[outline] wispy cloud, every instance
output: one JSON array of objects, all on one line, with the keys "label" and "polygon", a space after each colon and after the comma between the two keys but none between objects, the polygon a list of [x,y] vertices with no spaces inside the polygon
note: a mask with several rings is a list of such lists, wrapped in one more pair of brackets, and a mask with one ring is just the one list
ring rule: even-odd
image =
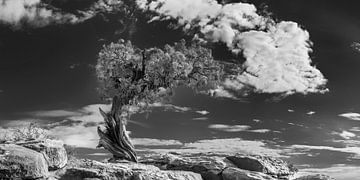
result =
[{"label": "wispy cloud", "polygon": [[207,117],[197,117],[199,118],[194,118],[191,120],[200,121],[204,121],[210,119]]},{"label": "wispy cloud", "polygon": [[78,116],[82,114],[80,112],[65,110],[49,110],[47,111],[37,111],[26,113],[29,115],[39,117],[63,117],[74,116]]},{"label": "wispy cloud", "polygon": [[132,141],[134,145],[143,146],[176,146],[182,146],[183,144],[183,143],[177,140],[168,140],[162,139],[144,138],[134,138]]},{"label": "wispy cloud", "polygon": [[[112,105],[106,104],[91,104],[75,110],[47,110],[28,112],[24,114],[33,117],[28,119],[22,119],[18,121],[9,121],[8,126],[16,126],[23,125],[25,121],[28,122],[41,122],[46,125],[49,130],[50,135],[54,136],[62,140],[67,144],[80,147],[95,148],[98,142],[97,127],[100,123],[103,123],[103,118],[99,111],[99,107],[105,111],[110,111]],[[142,138],[136,139],[134,139],[134,144],[140,144],[148,146],[152,145],[156,146],[160,145],[163,146],[167,144],[176,145],[182,144],[180,142],[173,140],[165,140]],[[162,110],[183,113],[183,112],[194,111],[189,107],[182,107],[170,104],[156,103],[149,105],[150,108],[161,108]],[[144,123],[128,120],[128,122],[148,128],[151,126]],[[46,119],[50,118],[64,119],[61,121],[51,122],[49,123]],[[134,113],[139,112],[140,108],[131,107],[127,108]]]},{"label": "wispy cloud", "polygon": [[299,176],[303,175],[314,174],[325,174],[336,179],[343,180],[354,180],[358,178],[360,173],[360,167],[358,166],[352,166],[341,164],[336,164],[332,166],[327,168],[307,168],[301,169],[300,173],[299,171]]},{"label": "wispy cloud", "polygon": [[345,147],[340,147],[322,146],[304,145],[293,145],[288,148],[292,149],[293,151],[302,150],[308,151],[313,150],[325,150],[338,152],[347,153],[353,154],[355,158],[360,158],[360,147],[356,146],[356,147],[351,146]]},{"label": "wispy cloud", "polygon": [[190,148],[191,150],[207,152],[226,152],[231,153],[235,152],[253,154],[259,154],[275,156],[277,157],[282,156],[282,150],[278,149],[269,148],[266,143],[265,143],[261,141],[254,141],[246,140],[239,138],[231,138],[227,139],[219,139],[201,140],[191,143],[186,143],[183,148]]},{"label": "wispy cloud", "polygon": [[267,133],[272,131],[269,129],[256,129],[254,130],[248,130],[248,132],[261,133]]},{"label": "wispy cloud", "polygon": [[332,134],[337,135],[343,138],[344,139],[350,139],[356,137],[356,134],[353,133],[348,131],[337,132],[333,131],[335,132],[332,132]]},{"label": "wispy cloud", "polygon": [[258,119],[253,119],[253,121],[257,123],[261,123],[262,121]]},{"label": "wispy cloud", "polygon": [[200,110],[202,111],[194,111],[197,113],[202,115],[206,115],[210,113],[211,112],[209,112],[205,110]]},{"label": "wispy cloud", "polygon": [[233,125],[217,124],[212,124],[208,126],[208,128],[220,131],[229,132],[240,132],[248,130],[252,127],[251,126],[245,125]]},{"label": "wispy cloud", "polygon": [[316,113],[315,111],[310,111],[305,114],[309,115],[312,115]]},{"label": "wispy cloud", "polygon": [[351,127],[353,128],[349,129],[349,131],[360,132],[360,127]]},{"label": "wispy cloud", "polygon": [[344,117],[350,119],[351,120],[360,121],[360,114],[358,113],[348,112],[350,113],[347,113],[339,114],[340,117]]},{"label": "wispy cloud", "polygon": [[267,133],[272,131],[269,129],[251,129],[251,126],[247,125],[234,125],[216,124],[212,124],[208,126],[208,128],[220,131],[227,132],[245,132],[262,133]]},{"label": "wispy cloud", "polygon": [[256,141],[246,140],[239,138],[230,138],[226,139],[204,139],[189,143],[184,143],[182,147],[174,149],[146,148],[142,148],[138,150],[143,151],[151,151],[159,153],[166,152],[172,152],[195,153],[200,152],[204,153],[208,152],[219,153],[231,153],[238,152],[236,153],[256,154],[267,155],[275,157],[287,157],[285,152],[284,154],[281,149],[271,148],[264,142],[260,141]]}]

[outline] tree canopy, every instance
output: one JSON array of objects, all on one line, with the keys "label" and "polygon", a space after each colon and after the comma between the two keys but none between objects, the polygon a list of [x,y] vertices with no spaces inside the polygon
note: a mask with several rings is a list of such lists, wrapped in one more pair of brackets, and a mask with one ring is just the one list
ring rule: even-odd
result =
[{"label": "tree canopy", "polygon": [[108,114],[100,109],[105,121],[105,129],[98,128],[98,133],[100,137],[99,143],[99,147],[103,147],[111,152],[115,158],[125,159],[133,161],[137,161],[136,154],[126,130],[126,119],[129,115],[126,107],[145,105],[155,102],[163,101],[172,95],[174,90],[178,86],[185,86],[190,87],[197,91],[202,91],[216,87],[220,82],[223,72],[223,66],[213,58],[210,50],[195,43],[189,45],[183,40],[173,45],[167,45],[162,49],[158,48],[140,49],[136,47],[129,41],[119,40],[118,42],[107,45],[100,51],[96,68],[97,73],[100,83],[100,91],[104,99],[112,99],[112,109]]},{"label": "tree canopy", "polygon": [[148,103],[161,100],[168,95],[172,93],[173,89],[178,86],[187,86],[192,88],[197,91],[201,91],[207,89],[212,88],[218,84],[223,73],[223,69],[219,62],[215,61],[212,56],[210,50],[196,43],[187,46],[184,40],[178,43],[173,46],[167,45],[162,49],[156,48],[152,48],[143,50],[136,47],[129,41],[120,40],[116,43],[112,43],[104,47],[99,54],[98,63],[96,67],[97,73],[101,86],[100,88],[103,98],[111,98],[117,96],[124,101],[122,105],[135,105],[140,102],[144,102]]}]

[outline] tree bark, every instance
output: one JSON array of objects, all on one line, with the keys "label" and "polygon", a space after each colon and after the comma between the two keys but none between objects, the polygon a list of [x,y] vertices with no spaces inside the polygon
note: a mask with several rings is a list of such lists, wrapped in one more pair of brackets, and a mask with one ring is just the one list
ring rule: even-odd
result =
[{"label": "tree bark", "polygon": [[124,120],[120,118],[121,109],[125,102],[120,100],[116,95],[113,99],[111,112],[106,113],[99,107],[100,112],[104,119],[105,123],[105,131],[98,127],[98,134],[100,138],[98,147],[103,147],[111,153],[115,159],[123,159],[135,162],[137,162],[137,158],[134,147],[131,142],[126,130],[126,126]]}]

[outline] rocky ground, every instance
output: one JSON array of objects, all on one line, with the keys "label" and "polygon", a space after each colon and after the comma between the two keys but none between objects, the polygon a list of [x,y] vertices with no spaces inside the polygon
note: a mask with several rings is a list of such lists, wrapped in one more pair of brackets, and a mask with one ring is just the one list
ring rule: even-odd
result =
[{"label": "rocky ground", "polygon": [[48,140],[19,142],[15,143],[4,143],[0,144],[0,179],[36,179],[59,180],[115,180],[119,179],[130,180],[231,180],[275,180],[279,179],[314,180],[330,180],[331,178],[325,175],[311,175],[300,177],[296,177],[297,170],[291,165],[279,159],[260,155],[228,154],[200,153],[202,154],[179,154],[175,153],[159,154],[150,154],[139,157],[139,163],[111,159],[103,162],[83,159],[74,159],[68,160],[67,153],[61,141],[46,139]]}]

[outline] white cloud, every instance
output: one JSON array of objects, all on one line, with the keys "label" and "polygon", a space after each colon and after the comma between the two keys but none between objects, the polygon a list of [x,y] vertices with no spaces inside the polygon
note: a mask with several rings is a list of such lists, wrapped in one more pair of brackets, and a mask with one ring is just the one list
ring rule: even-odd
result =
[{"label": "white cloud", "polygon": [[49,110],[47,111],[36,111],[28,113],[30,115],[38,117],[59,117],[76,116],[81,115],[81,113],[72,111],[64,110]]},{"label": "white cloud", "polygon": [[354,42],[351,44],[351,48],[356,51],[359,52],[360,52],[360,43],[358,42]]},{"label": "white cloud", "polygon": [[144,138],[133,138],[132,141],[135,146],[137,145],[146,146],[179,146],[183,145],[183,143],[177,140],[168,140],[162,139]]},{"label": "white cloud", "polygon": [[237,99],[234,95],[227,90],[225,90],[223,86],[218,86],[218,87],[209,91],[209,95],[212,96],[222,98]]},{"label": "white cloud", "polygon": [[251,126],[245,125],[233,125],[217,124],[211,124],[213,125],[209,125],[208,128],[213,129],[220,131],[229,132],[240,132],[245,131],[251,128]]},{"label": "white cloud", "polygon": [[288,109],[288,112],[296,112],[292,109]]},{"label": "white cloud", "polygon": [[250,131],[251,126],[245,125],[234,125],[216,124],[212,124],[208,126],[208,128],[220,131],[229,132],[245,132],[262,133],[267,133],[272,131],[268,129],[251,129]]},{"label": "white cloud", "polygon": [[91,148],[95,148],[98,144],[98,140],[99,138],[97,132],[97,127],[95,126],[90,126],[86,127],[82,124],[77,124],[79,125],[71,126],[60,126],[50,129],[50,135],[54,136],[62,140],[65,144],[74,146],[78,147]]},{"label": "white cloud", "polygon": [[192,120],[200,121],[204,121],[210,119],[207,117],[199,117],[197,118],[193,118]]},{"label": "white cloud", "polygon": [[349,112],[351,113],[347,113],[339,114],[340,117],[344,117],[349,119],[352,120],[360,121],[360,114],[358,113]]},{"label": "white cloud", "polygon": [[194,111],[197,113],[202,115],[206,115],[210,113],[211,112],[205,111],[207,110],[203,110],[201,111]]},{"label": "white cloud", "polygon": [[360,127],[351,127],[353,128],[349,129],[349,131],[360,132]]},{"label": "white cloud", "polygon": [[108,153],[90,153],[92,154],[88,154],[86,155],[93,156],[109,156],[112,154]]},{"label": "white cloud", "polygon": [[184,25],[184,29],[195,28],[200,29],[196,37],[207,42],[221,42],[226,44],[235,54],[242,53],[246,60],[243,66],[244,71],[234,74],[225,80],[223,87],[214,92],[226,97],[232,97],[231,93],[226,89],[241,91],[245,88],[252,88],[254,91],[262,93],[280,93],[287,94],[300,93],[304,94],[311,93],[322,93],[328,90],[323,88],[327,81],[319,70],[315,67],[311,65],[312,62],[309,56],[310,49],[309,33],[301,28],[296,22],[284,21],[276,23],[272,20],[259,15],[255,6],[247,3],[234,3],[222,5],[213,0],[155,0],[148,4],[143,0],[138,0],[139,7],[148,10],[157,12],[160,16],[155,16],[152,21],[173,18],[178,20],[179,24]]},{"label": "white cloud", "polygon": [[261,141],[256,141],[244,140],[240,138],[229,138],[227,139],[209,139],[199,140],[194,142],[188,143],[184,143],[182,147],[174,149],[168,148],[142,148],[137,150],[141,151],[145,151],[147,152],[152,151],[158,153],[174,152],[183,153],[209,153],[207,152],[216,153],[235,153],[233,152],[248,154],[255,154],[266,155],[274,157],[287,157],[282,150],[268,147],[267,144]]},{"label": "white cloud", "polygon": [[344,139],[350,139],[356,137],[356,134],[353,133],[348,131],[342,131],[341,133],[337,132],[332,132],[332,134],[338,135],[342,137]]},{"label": "white cloud", "polygon": [[360,158],[360,147],[356,146],[338,147],[325,146],[321,146],[303,145],[293,145],[289,147],[289,148],[293,150],[299,150],[299,149],[308,151],[313,150],[323,150],[334,151],[338,152],[354,154],[355,155],[354,158]]},{"label": "white cloud", "polygon": [[192,143],[188,143],[184,144],[184,148],[190,148],[191,151],[198,152],[214,152],[233,153],[235,152],[240,153],[257,154],[268,155],[276,157],[284,156],[280,154],[282,153],[282,151],[278,149],[274,149],[267,147],[267,146],[264,142],[260,141],[253,141],[245,140],[238,138],[232,138],[228,139],[222,139],[200,140]]},{"label": "white cloud", "polygon": [[358,166],[350,166],[342,164],[336,164],[331,167],[327,168],[305,168],[300,170],[298,174],[298,176],[304,175],[315,174],[325,174],[333,178],[341,180],[354,180],[358,178],[360,173],[360,167]]},{"label": "white cloud", "polygon": [[253,121],[257,123],[261,123],[262,121],[258,119],[253,119]]},{"label": "white cloud", "polygon": [[[57,122],[55,123],[49,124],[50,129],[49,134],[63,140],[67,144],[77,146],[79,147],[94,148],[97,146],[98,141],[97,126],[104,121],[99,111],[99,108],[106,112],[110,111],[112,105],[106,104],[91,104],[93,105],[88,105],[78,110],[72,111],[58,110],[42,111],[38,111],[27,113],[34,116],[41,117],[63,117],[71,121],[78,122],[75,124],[67,124],[63,125]],[[133,140],[134,145],[154,146],[175,145],[180,145],[181,142],[173,140],[164,140],[144,138],[134,138]],[[155,103],[148,106],[155,108],[164,108],[164,110],[170,110],[176,112],[185,112],[193,110],[188,107],[181,107],[170,104]],[[128,120],[129,123],[133,123],[145,127],[149,127],[149,125],[142,123]],[[139,111],[139,109],[132,107],[128,107],[130,111],[134,113]]]},{"label": "white cloud", "polygon": [[305,114],[309,115],[312,115],[316,113],[315,111],[310,111]]},{"label": "white cloud", "polygon": [[39,27],[47,25],[51,23],[78,23],[90,18],[85,16],[78,17],[73,14],[67,13],[63,13],[47,4],[44,3],[40,0],[0,0],[0,22],[17,26],[21,26],[21,23],[25,22],[31,25]]},{"label": "white cloud", "polygon": [[248,132],[261,133],[267,133],[272,131],[269,129],[256,129],[254,130],[248,130]]}]

